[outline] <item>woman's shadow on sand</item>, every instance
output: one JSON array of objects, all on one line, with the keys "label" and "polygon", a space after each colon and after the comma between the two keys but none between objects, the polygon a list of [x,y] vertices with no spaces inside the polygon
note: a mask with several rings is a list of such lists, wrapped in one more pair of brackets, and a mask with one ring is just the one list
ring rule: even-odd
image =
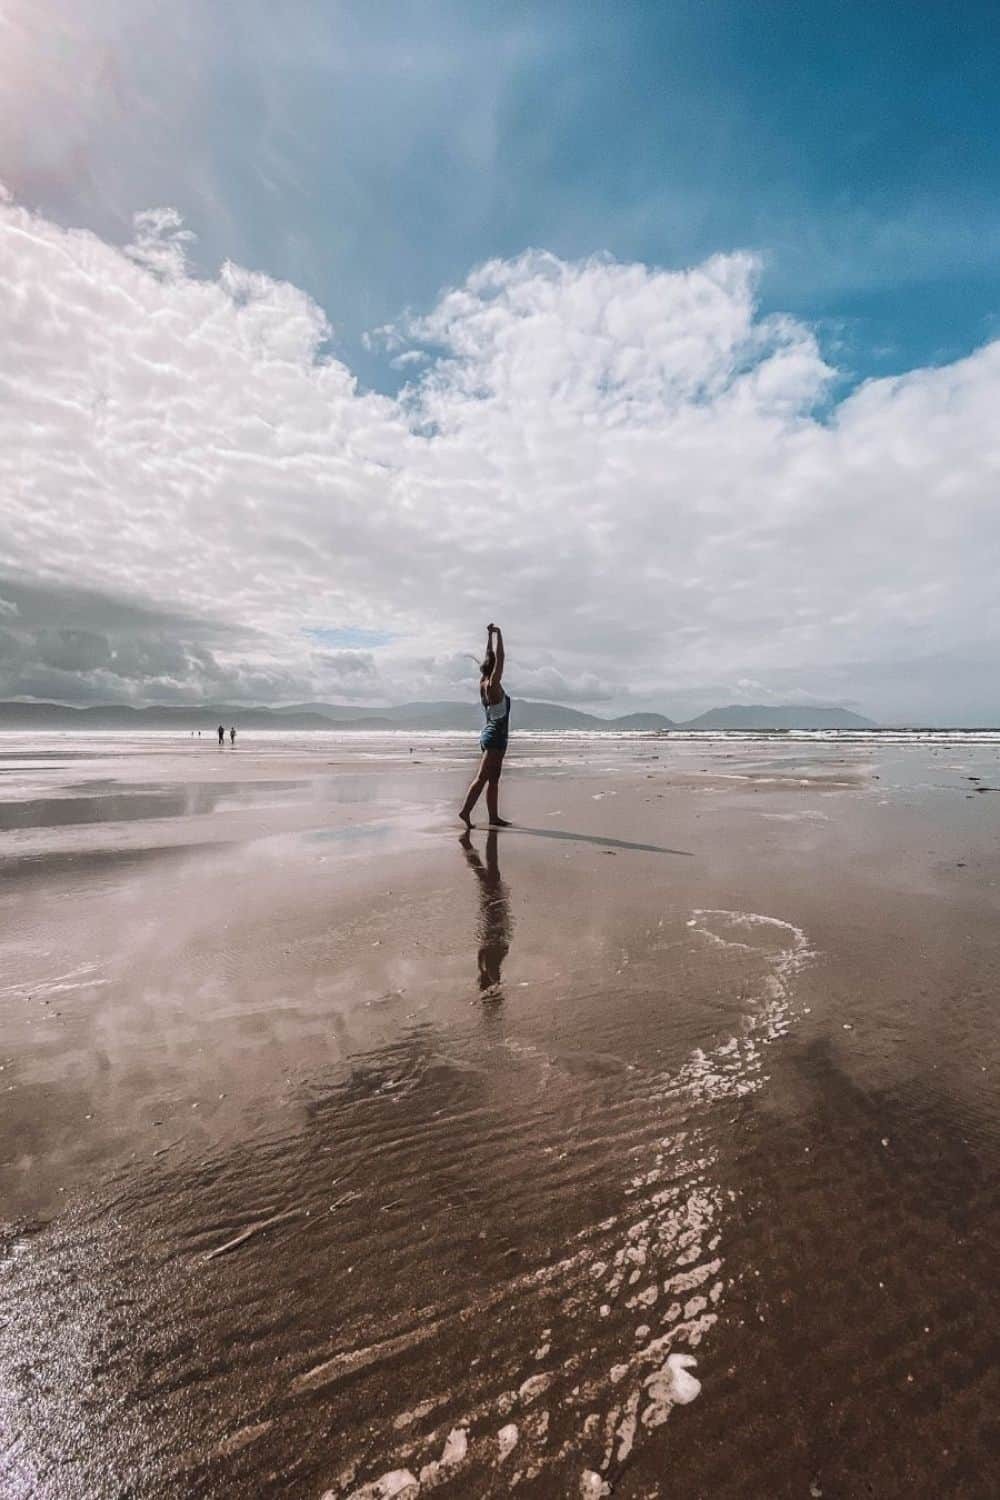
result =
[{"label": "woman's shadow on sand", "polygon": [[693,851],[684,851],[648,843],[630,841],[563,830],[537,828],[507,823],[502,829],[490,828],[490,837],[501,831],[504,835],[519,834],[548,839],[584,843],[609,849],[644,852],[685,857],[693,857]]}]

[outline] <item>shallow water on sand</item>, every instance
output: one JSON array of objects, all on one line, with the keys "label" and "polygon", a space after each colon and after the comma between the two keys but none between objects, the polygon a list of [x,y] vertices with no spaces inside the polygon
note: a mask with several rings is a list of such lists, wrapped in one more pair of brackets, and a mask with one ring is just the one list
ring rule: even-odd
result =
[{"label": "shallow water on sand", "polygon": [[996,840],[997,747],[838,745],[549,741],[514,752],[504,781],[512,830],[460,839],[450,820],[465,770],[460,742],[359,743],[325,736],[218,752],[156,736],[119,756],[104,740],[10,748],[4,767],[3,1149],[0,1153],[0,1475],[10,1496],[317,1495],[626,1495],[992,1495],[996,1476],[995,1270],[1000,860]]}]

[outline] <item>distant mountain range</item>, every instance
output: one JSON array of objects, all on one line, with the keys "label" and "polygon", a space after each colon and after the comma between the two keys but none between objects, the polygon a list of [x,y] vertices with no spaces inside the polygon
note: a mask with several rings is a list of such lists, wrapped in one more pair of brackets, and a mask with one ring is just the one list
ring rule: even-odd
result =
[{"label": "distant mountain range", "polygon": [[[307,703],[270,708],[220,703],[195,706],[149,706],[101,705],[79,708],[55,703],[0,701],[0,729],[164,729],[213,731],[219,723],[240,729],[357,730],[477,730],[482,724],[482,712],[478,704],[465,702],[416,703],[365,710],[354,706]],[[713,709],[689,721],[676,722],[658,713],[635,713],[608,719],[552,703],[512,700],[512,728],[533,731],[583,730],[616,732],[631,731],[699,730],[866,729],[877,727],[869,719],[838,707],[735,705]]]},{"label": "distant mountain range", "polygon": [[868,729],[877,727],[872,720],[839,707],[804,707],[800,705],[731,705],[711,710],[679,727],[692,730],[703,729],[753,730],[760,729]]}]

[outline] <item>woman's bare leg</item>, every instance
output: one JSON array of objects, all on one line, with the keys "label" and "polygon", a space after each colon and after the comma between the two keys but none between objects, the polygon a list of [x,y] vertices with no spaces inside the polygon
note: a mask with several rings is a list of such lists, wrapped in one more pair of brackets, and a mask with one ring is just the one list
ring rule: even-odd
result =
[{"label": "woman's bare leg", "polygon": [[469,787],[467,795],[459,814],[460,819],[471,827],[471,813],[482,791],[488,780],[488,763],[490,752],[483,753],[478,772]]},{"label": "woman's bare leg", "polygon": [[497,755],[494,763],[488,767],[488,776],[486,793],[487,807],[490,825],[496,827],[509,826],[507,822],[499,816],[498,806],[499,786],[503,760],[502,755]]}]

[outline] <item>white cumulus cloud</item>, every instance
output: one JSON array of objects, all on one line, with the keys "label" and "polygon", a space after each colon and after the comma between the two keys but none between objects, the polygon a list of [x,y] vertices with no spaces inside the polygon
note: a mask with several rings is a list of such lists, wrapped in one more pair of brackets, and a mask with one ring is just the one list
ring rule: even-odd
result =
[{"label": "white cumulus cloud", "polygon": [[[2,607],[9,645],[0,662],[0,691],[27,692],[58,680],[59,696],[334,695],[358,701],[464,693],[472,682],[486,619],[506,625],[514,691],[596,705],[692,710],[712,698],[838,697],[880,714],[991,714],[966,673],[962,705],[948,699],[955,659],[1000,645],[997,599],[1000,343],[953,364],[868,383],[842,401],[812,330],[800,321],[758,314],[754,257],[726,254],[679,273],[600,259],[570,264],[539,252],[477,268],[428,313],[388,332],[412,379],[397,399],[365,391],[331,353],[325,313],[297,288],[229,264],[212,280],[187,272],[185,228],[169,209],[142,213],[126,250],[60,227],[9,201],[0,203],[0,593],[16,602],[15,585],[45,592],[45,619]],[[325,650],[309,632],[373,630],[390,643],[364,653]]]}]

